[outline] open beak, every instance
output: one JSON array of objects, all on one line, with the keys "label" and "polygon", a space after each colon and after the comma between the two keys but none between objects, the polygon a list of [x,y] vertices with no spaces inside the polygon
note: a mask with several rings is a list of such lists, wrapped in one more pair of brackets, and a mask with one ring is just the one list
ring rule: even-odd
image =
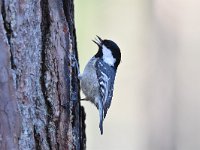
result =
[{"label": "open beak", "polygon": [[91,40],[95,43],[100,47],[102,46],[102,41],[103,41],[100,37],[96,35],[98,37],[94,40]]}]

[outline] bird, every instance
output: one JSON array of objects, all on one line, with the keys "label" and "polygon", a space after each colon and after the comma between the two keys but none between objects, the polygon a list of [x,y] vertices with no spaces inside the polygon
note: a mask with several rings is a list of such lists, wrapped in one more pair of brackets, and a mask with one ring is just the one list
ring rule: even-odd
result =
[{"label": "bird", "polygon": [[95,40],[91,40],[98,45],[98,50],[96,54],[90,59],[86,65],[82,74],[79,74],[80,84],[80,86],[83,92],[86,97],[85,100],[88,100],[94,104],[97,108],[99,112],[100,122],[99,120],[99,125],[101,136],[103,133],[103,122],[106,116],[108,110],[111,104],[112,96],[113,98],[114,83],[117,70],[119,63],[120,65],[121,59],[121,53],[120,49],[116,43],[111,40],[104,39],[104,40],[98,36]]}]

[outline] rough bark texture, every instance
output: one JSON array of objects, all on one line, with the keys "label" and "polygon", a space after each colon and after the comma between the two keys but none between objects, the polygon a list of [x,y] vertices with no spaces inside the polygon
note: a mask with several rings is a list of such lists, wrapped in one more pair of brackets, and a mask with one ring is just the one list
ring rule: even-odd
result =
[{"label": "rough bark texture", "polygon": [[29,1],[19,0],[0,0],[0,7],[1,11],[0,16],[0,149],[5,150],[19,149],[24,150],[35,149],[39,150],[72,149],[78,150],[85,149],[85,126],[84,122],[85,116],[84,109],[80,106],[79,99],[79,87],[75,62],[77,57],[76,40],[74,22],[74,17],[73,0],[33,0]]}]

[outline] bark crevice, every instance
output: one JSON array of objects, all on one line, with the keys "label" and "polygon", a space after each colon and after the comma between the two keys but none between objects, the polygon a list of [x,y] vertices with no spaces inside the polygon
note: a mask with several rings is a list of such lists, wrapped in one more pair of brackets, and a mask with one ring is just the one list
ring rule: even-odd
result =
[{"label": "bark crevice", "polygon": [[[77,47],[76,40],[76,31],[74,23],[74,8],[73,1],[71,1],[63,0],[63,8],[66,20],[68,24],[70,36],[72,39],[71,38],[72,42],[72,48],[74,51],[72,52],[76,53],[74,55],[76,58],[77,61],[78,59]],[[72,35],[74,36],[71,36]]]},{"label": "bark crevice", "polygon": [[12,32],[11,25],[11,23],[10,22],[6,20],[6,14],[5,1],[3,0],[2,1],[1,11],[3,20],[4,28],[5,29],[8,42],[9,46],[10,44],[10,40]]},{"label": "bark crevice", "polygon": [[11,22],[9,22],[6,18],[6,14],[7,16],[6,11],[5,0],[2,0],[1,7],[1,12],[3,20],[3,23],[6,34],[6,36],[8,43],[10,51],[10,55],[11,69],[14,69],[12,70],[16,69],[16,65],[15,65],[13,56],[11,48],[11,37],[13,32],[11,26]]},{"label": "bark crevice", "polygon": [[33,127],[33,131],[35,142],[35,149],[37,150],[41,150],[42,149],[39,143],[40,143],[40,136],[36,131],[36,126]]},{"label": "bark crevice", "polygon": [[[74,9],[73,0],[63,0],[63,8],[66,20],[68,24],[71,43],[72,43],[71,52],[69,49],[70,61],[71,65],[70,66],[71,74],[70,85],[70,90],[71,108],[72,112],[71,113],[73,117],[71,121],[72,125],[73,132],[76,149],[86,149],[86,140],[85,127],[86,129],[85,122],[85,118],[86,116],[84,111],[84,107],[80,105],[80,95],[78,94],[80,90],[79,83],[79,81],[77,77],[79,71],[77,70],[79,66],[78,61],[77,45],[76,38],[76,30],[74,22]],[[72,59],[75,58],[77,59]]]},{"label": "bark crevice", "polygon": [[48,96],[46,92],[47,91],[46,82],[46,73],[47,69],[46,64],[46,52],[47,46],[46,48],[49,39],[50,29],[50,21],[49,8],[49,4],[48,0],[41,0],[40,4],[41,8],[41,37],[42,41],[40,42],[42,43],[41,50],[41,74],[40,78],[41,90],[42,91],[46,106],[47,112],[47,123],[45,129],[46,127],[46,136],[47,142],[49,145],[50,150],[51,150],[51,141],[49,133],[49,124],[51,117],[50,117],[53,112],[52,107],[52,105],[48,99]]}]

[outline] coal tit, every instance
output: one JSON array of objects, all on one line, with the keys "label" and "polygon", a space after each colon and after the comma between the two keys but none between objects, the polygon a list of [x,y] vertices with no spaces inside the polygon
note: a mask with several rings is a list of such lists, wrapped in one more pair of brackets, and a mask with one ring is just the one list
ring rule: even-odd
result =
[{"label": "coal tit", "polygon": [[86,97],[85,99],[90,101],[94,104],[95,104],[99,112],[100,121],[99,126],[101,134],[103,134],[103,121],[106,116],[108,109],[110,106],[113,94],[114,82],[117,69],[118,66],[121,60],[121,53],[119,48],[116,43],[110,40],[103,40],[98,36],[97,35],[97,39],[92,41],[94,42],[98,45],[99,49],[97,53],[90,59],[85,68],[82,75],[79,75],[80,82],[81,88]]}]

